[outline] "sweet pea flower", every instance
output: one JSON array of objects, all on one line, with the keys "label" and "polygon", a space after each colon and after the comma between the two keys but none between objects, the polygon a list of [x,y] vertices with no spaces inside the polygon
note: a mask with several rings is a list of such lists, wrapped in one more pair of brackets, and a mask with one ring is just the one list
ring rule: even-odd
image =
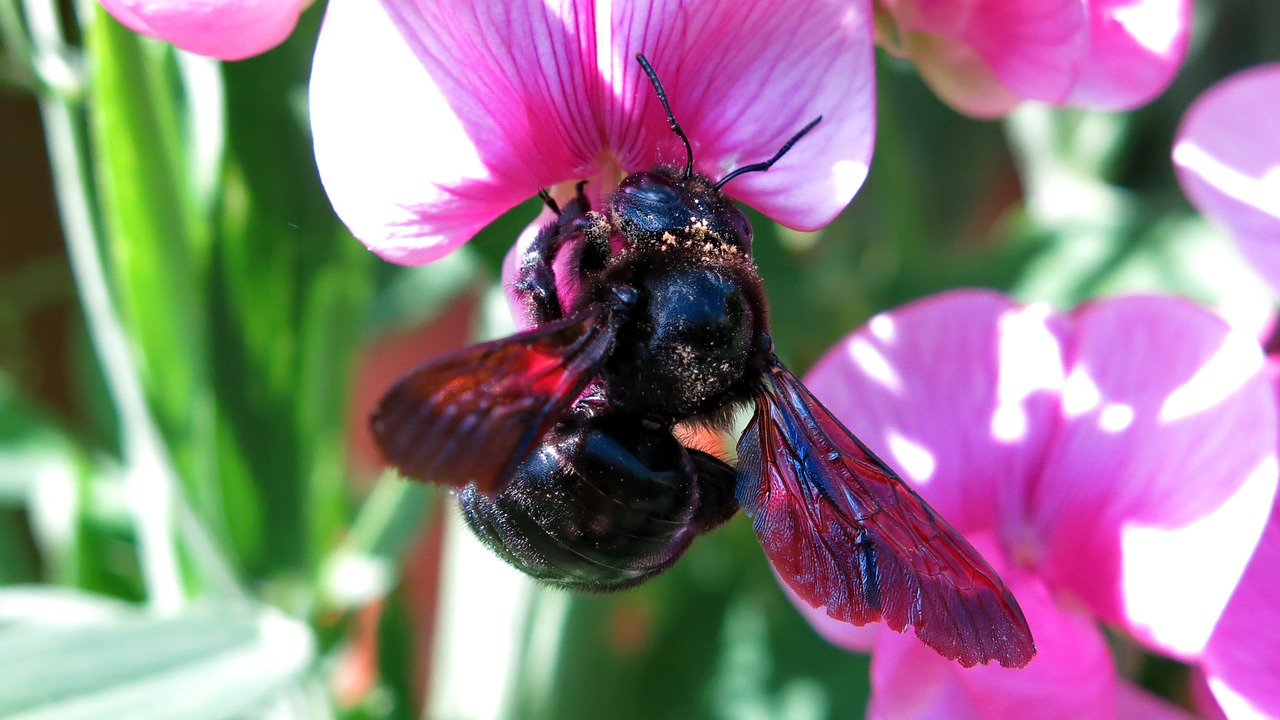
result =
[{"label": "sweet pea flower", "polygon": [[[1280,626],[1280,498],[1278,498],[1261,540],[1203,655],[1200,668],[1217,703],[1227,718],[1280,718],[1280,648],[1274,629]],[[1280,360],[1272,356],[1273,369],[1280,369]],[[1277,383],[1277,400],[1280,401],[1280,383]]]},{"label": "sweet pea flower", "polygon": [[960,111],[979,117],[1000,117],[1025,100],[1108,110],[1128,110],[1146,103],[1169,85],[1185,54],[1192,0],[876,0],[876,21],[879,43],[891,53],[911,60],[938,95]]},{"label": "sweet pea flower", "polygon": [[1228,718],[1280,718],[1280,644],[1276,640],[1275,628],[1280,625],[1280,513],[1273,510],[1272,517],[1255,554],[1207,647],[1201,665],[1213,695]]},{"label": "sweet pea flower", "polygon": [[[939,657],[913,637],[874,626],[854,628],[831,620],[822,610],[797,603],[822,635],[850,649],[873,651],[871,718],[1172,718],[1186,715],[1120,677],[1100,626],[1107,625],[1148,649],[1189,662],[1200,659],[1262,533],[1276,490],[1276,402],[1260,349],[1247,333],[1180,299],[1152,297],[1109,298],[1062,316],[1041,305],[1020,306],[997,293],[971,290],[945,293],[874,318],[818,361],[805,382],[855,434],[893,466],[999,570],[1026,613],[1039,654],[1025,669],[962,668]],[[1248,626],[1272,657],[1279,623]]]},{"label": "sweet pea flower", "polygon": [[448,3],[420,0],[333,0],[329,5],[316,50],[310,96],[316,159],[327,193],[338,214],[356,236],[383,258],[406,265],[430,262],[457,248],[497,216],[546,187],[563,200],[578,180],[589,180],[587,195],[596,201],[625,175],[663,162],[684,164],[685,153],[634,56],[643,52],[664,84],[674,113],[692,141],[696,170],[713,177],[772,156],[786,140],[819,114],[824,120],[770,171],[736,178],[725,190],[789,227],[814,230],[828,222],[848,203],[867,175],[873,139],[873,59],[869,0],[827,0],[716,2],[712,0],[482,0]]},{"label": "sweet pea flower", "polygon": [[1274,120],[1274,101],[1280,97],[1280,62],[1244,70],[1214,85],[1195,101],[1185,115],[1174,142],[1173,159],[1183,191],[1199,211],[1229,232],[1245,257],[1274,290],[1280,293],[1280,125]]},{"label": "sweet pea flower", "polygon": [[121,23],[138,33],[168,42],[186,51],[227,61],[244,59],[272,49],[287,38],[311,0],[100,0],[101,5]]}]

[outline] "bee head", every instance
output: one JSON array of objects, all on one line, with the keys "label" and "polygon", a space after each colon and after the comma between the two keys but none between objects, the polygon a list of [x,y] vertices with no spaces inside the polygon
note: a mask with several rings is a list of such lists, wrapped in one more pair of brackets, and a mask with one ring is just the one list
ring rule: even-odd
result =
[{"label": "bee head", "polygon": [[660,167],[652,171],[635,173],[626,177],[608,201],[608,211],[611,218],[632,243],[648,241],[668,250],[674,245],[684,246],[694,244],[699,248],[709,243],[719,247],[732,247],[736,252],[748,253],[751,247],[752,229],[748,219],[736,203],[714,187],[708,179],[695,173],[685,178],[679,169]]}]

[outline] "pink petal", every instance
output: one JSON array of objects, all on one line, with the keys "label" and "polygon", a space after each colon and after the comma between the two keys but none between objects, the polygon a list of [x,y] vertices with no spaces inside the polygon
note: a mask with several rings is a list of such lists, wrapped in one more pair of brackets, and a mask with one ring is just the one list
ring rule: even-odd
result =
[{"label": "pink petal", "polygon": [[925,81],[947,104],[968,115],[980,118],[996,118],[1004,116],[1022,102],[1023,98],[1012,91],[996,76],[987,60],[961,41],[946,37],[921,33],[911,33],[906,38],[906,49]]},{"label": "pink petal", "polygon": [[994,562],[1018,598],[1036,639],[1037,655],[1027,667],[1016,671],[993,666],[965,669],[944,660],[910,636],[881,631],[876,644],[872,664],[873,695],[868,714],[870,718],[914,719],[1016,718],[1038,720],[1112,717],[1137,720],[1191,720],[1187,713],[1116,677],[1106,639],[1091,620],[1054,602],[1043,582],[1016,568],[1011,570],[991,545],[983,543],[981,549]]},{"label": "pink petal", "polygon": [[604,122],[628,172],[646,169],[657,160],[684,164],[684,151],[668,130],[661,109],[643,77],[635,71],[634,52],[644,52],[661,78],[676,116],[693,142],[697,169],[716,179],[739,167],[771,158],[791,136],[819,115],[824,120],[768,172],[747,174],[728,183],[725,191],[783,224],[808,231],[826,225],[851,199],[867,175],[874,137],[874,61],[869,0],[812,0],[784,3],[773,0],[753,0],[733,3],[655,0],[614,3],[614,50],[610,75],[619,91],[617,104],[604,108]]},{"label": "pink petal", "polygon": [[1073,316],[1060,423],[1046,454],[1030,500],[1031,524],[1040,543],[1041,572],[1058,591],[1075,594],[1105,620],[1126,623],[1131,631],[1169,652],[1185,656],[1202,649],[1261,534],[1276,489],[1276,409],[1261,353],[1253,339],[1231,329],[1218,317],[1178,299],[1151,297],[1106,300],[1082,309]]},{"label": "pink petal", "polygon": [[383,0],[382,9],[352,0],[334,0],[322,30],[312,78],[312,112],[317,159],[331,202],[352,231],[381,256],[405,264],[431,261],[458,246],[496,216],[539,189],[578,179],[592,179],[597,194],[624,173],[648,168],[660,161],[682,163],[685,156],[634,56],[644,51],[664,83],[674,110],[694,143],[698,168],[712,174],[769,158],[810,119],[824,114],[824,122],[771,171],[737,178],[725,189],[789,225],[812,230],[830,220],[848,202],[866,175],[872,144],[872,55],[866,1],[809,0],[797,3],[601,2],[473,2],[461,7],[418,0]]},{"label": "pink petal", "polygon": [[1274,510],[1255,554],[1210,641],[1203,659],[1203,667],[1214,696],[1229,717],[1280,717],[1280,634],[1280,514]]},{"label": "pink petal", "polygon": [[[1259,536],[1275,487],[1275,409],[1257,343],[1209,313],[1172,298],[1132,298],[1103,302],[1078,312],[1069,328],[1041,307],[1018,308],[991,292],[962,291],[944,294],[876,318],[822,359],[806,379],[810,386],[853,431],[894,466],[961,532],[993,531],[1009,553],[1043,572],[1054,588],[1082,599],[1105,619],[1127,623],[1141,637],[1184,656],[1201,649]],[[1196,583],[1187,583],[1188,567],[1195,568]]]},{"label": "pink petal", "polygon": [[868,711],[868,718],[902,720],[989,718],[1015,718],[1037,720],[1109,717],[1115,712],[1117,680],[1106,641],[1090,619],[1056,606],[1043,584],[1022,572],[1005,570],[1005,578],[1019,600],[1036,639],[1037,655],[1026,668],[1018,669],[984,666],[965,669],[938,656],[911,636],[884,632],[874,652],[871,671],[873,695]]},{"label": "pink petal", "polygon": [[[591,36],[590,18],[582,20],[586,27],[567,28],[543,2],[473,3],[466,12],[453,4],[446,20],[445,6],[360,0],[331,1],[317,45],[311,84],[311,113],[317,163],[331,202],[351,231],[383,258],[406,264],[431,262],[457,247],[503,212],[537,191],[577,172],[588,176],[604,142],[591,119],[592,93],[599,91],[599,79],[583,63],[576,33]],[[580,17],[571,7],[559,9],[566,18]]]},{"label": "pink petal", "polygon": [[1146,103],[1166,88],[1181,64],[1185,53],[1190,22],[1191,0],[1091,0],[1088,4],[1091,29],[1088,57],[1068,99],[1068,104],[1112,110],[1127,110]]},{"label": "pink petal", "polygon": [[1173,158],[1184,192],[1200,211],[1224,227],[1235,237],[1242,251],[1274,289],[1280,290],[1280,127],[1265,109],[1280,95],[1280,64],[1272,63],[1237,73],[1209,89],[1197,99],[1183,119],[1173,150]]},{"label": "pink petal", "polygon": [[302,11],[310,4],[309,0],[101,0],[102,6],[118,20],[135,31],[170,43],[184,50],[224,60],[237,60],[262,53],[281,43],[292,31]]},{"label": "pink petal", "polygon": [[[991,114],[1001,106],[989,83],[979,83],[971,88],[964,87],[965,79],[951,74],[945,64],[962,58],[956,44],[971,51],[1013,96],[1056,103],[1066,99],[1087,54],[1089,36],[1084,4],[1078,0],[882,0],[882,4],[893,14],[914,57],[923,51],[930,54],[918,60],[923,75],[933,81],[938,92],[961,109],[981,115]],[[919,33],[943,39],[940,51],[937,42],[910,37]],[[975,74],[983,68],[970,59],[967,63]]]},{"label": "pink petal", "polygon": [[832,349],[806,374],[805,383],[853,432],[903,476],[962,533],[983,530],[1010,533],[1006,541],[1019,542],[1029,483],[1037,469],[1057,412],[1056,397],[1062,381],[1061,342],[1054,327],[1060,324],[1044,306],[1019,307],[1003,296],[989,291],[965,290],[940,294],[876,317]]}]

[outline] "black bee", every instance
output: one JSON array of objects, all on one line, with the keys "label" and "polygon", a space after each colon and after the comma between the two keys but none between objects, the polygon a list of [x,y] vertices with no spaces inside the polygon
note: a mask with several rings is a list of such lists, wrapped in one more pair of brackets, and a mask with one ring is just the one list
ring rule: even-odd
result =
[{"label": "black bee", "polygon": [[[795,593],[834,618],[859,625],[882,619],[900,633],[909,625],[928,646],[966,666],[990,662],[1021,668],[1036,652],[1020,607],[1001,580],[975,549],[834,417],[774,355],[762,285],[751,257],[752,227],[722,187],[742,173],[767,170],[822,118],[808,124],[767,161],[740,168],[715,182],[693,171],[693,152],[649,63],[637,55],[687,153],[686,165],[631,174],[593,211],[579,184],[576,196],[561,209],[544,190],[541,196],[557,217],[541,229],[523,258],[515,288],[527,306],[533,329],[457,352],[416,367],[390,390],[373,413],[372,430],[387,459],[407,476],[456,488],[466,521],[482,541],[509,563],[541,581],[568,588],[597,591],[623,589],[655,576],[676,561],[694,539],[745,509],[776,572]],[[733,411],[750,402],[756,410],[738,445],[738,468],[677,441],[672,428],[682,422],[724,428]]]}]

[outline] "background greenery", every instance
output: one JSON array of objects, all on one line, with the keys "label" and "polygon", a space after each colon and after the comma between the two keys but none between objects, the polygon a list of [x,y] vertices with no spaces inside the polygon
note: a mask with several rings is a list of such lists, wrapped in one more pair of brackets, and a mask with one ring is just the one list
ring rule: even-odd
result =
[{"label": "background greenery", "polygon": [[[306,124],[306,79],[322,6],[311,8],[288,43],[260,57],[227,65],[183,55],[126,30],[91,3],[0,0],[0,156],[5,181],[0,244],[0,715],[28,718],[306,716],[354,718],[432,717],[600,718],[857,718],[867,698],[867,659],[822,642],[784,598],[743,519],[698,542],[673,571],[637,590],[610,596],[574,596],[538,589],[460,545],[445,496],[377,473],[361,419],[371,399],[414,361],[467,340],[504,331],[495,291],[501,257],[537,209],[534,202],[513,210],[448,260],[425,268],[397,268],[376,260],[337,222],[317,181]],[[784,231],[755,214],[756,252],[772,306],[775,339],[785,360],[800,370],[871,314],[946,288],[981,284],[1068,307],[1100,293],[1170,291],[1212,303],[1266,295],[1226,240],[1192,213],[1175,185],[1168,155],[1177,121],[1196,94],[1233,70],[1280,56],[1280,5],[1271,0],[1224,0],[1199,6],[1189,60],[1169,92],[1138,112],[1116,115],[1026,107],[1003,123],[968,120],[940,103],[905,63],[879,57],[879,131],[873,171],[855,202],[829,227],[816,235]],[[1126,672],[1177,700],[1185,700],[1182,667],[1128,656]],[[49,165],[21,121],[38,109]]]}]

